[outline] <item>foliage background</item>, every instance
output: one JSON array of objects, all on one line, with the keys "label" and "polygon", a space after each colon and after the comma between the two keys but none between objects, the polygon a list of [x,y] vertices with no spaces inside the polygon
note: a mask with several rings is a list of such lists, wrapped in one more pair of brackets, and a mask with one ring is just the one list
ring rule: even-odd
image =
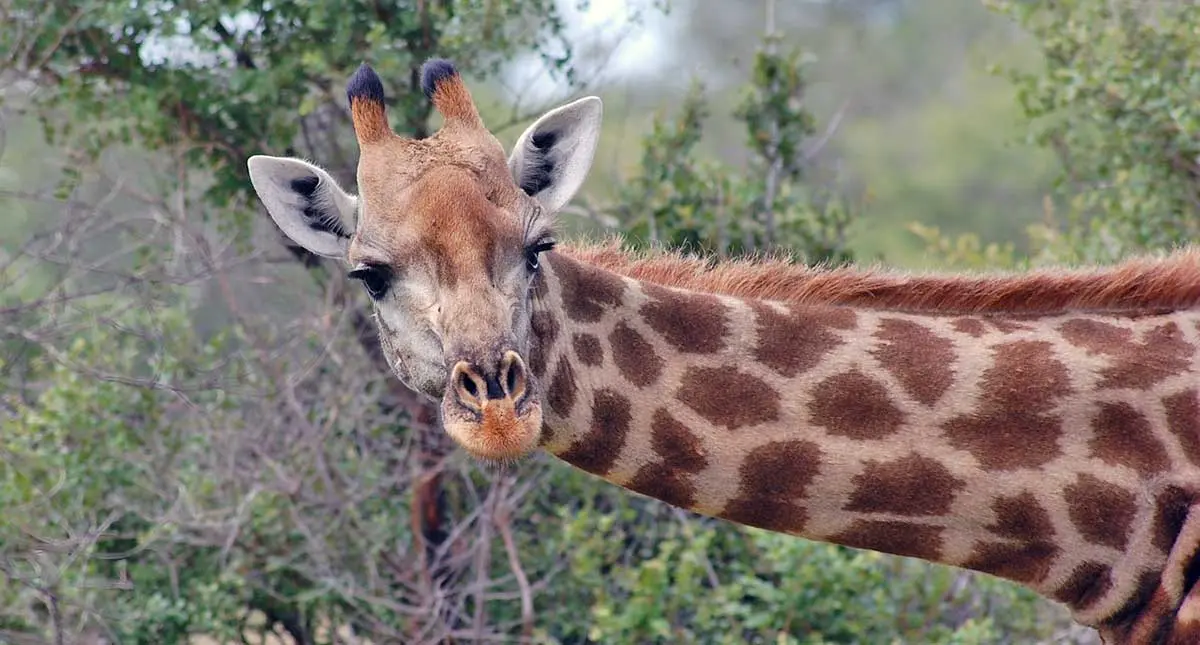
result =
[{"label": "foliage background", "polygon": [[452,448],[422,404],[384,373],[364,296],[333,266],[287,244],[256,203],[244,170],[250,153],[296,154],[316,160],[353,188],[354,148],[341,91],[359,61],[370,60],[386,79],[396,129],[420,137],[437,126],[413,73],[430,54],[451,57],[469,74],[489,126],[508,144],[543,110],[585,92],[603,96],[606,106],[604,138],[589,183],[562,217],[570,236],[621,235],[632,245],[659,244],[727,256],[772,249],[803,262],[862,262],[914,268],[976,269],[1109,261],[1196,240],[1200,141],[1200,8],[1183,2],[848,0],[798,3],[637,0],[398,0],[391,2],[0,0],[0,133],[0,616],[0,642],[252,642],[268,632],[292,642],[629,642],[922,643],[1095,642],[1057,608],[1001,580],[919,562],[772,535],[695,516],[616,489],[543,457],[504,473],[479,469]]}]

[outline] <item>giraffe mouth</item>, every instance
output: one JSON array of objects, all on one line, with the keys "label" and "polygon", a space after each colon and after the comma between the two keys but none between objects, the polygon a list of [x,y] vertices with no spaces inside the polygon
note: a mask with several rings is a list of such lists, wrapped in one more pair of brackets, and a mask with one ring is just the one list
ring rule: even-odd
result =
[{"label": "giraffe mouth", "polygon": [[460,404],[443,401],[442,407],[444,428],[454,441],[475,458],[489,462],[509,462],[518,460],[532,453],[539,444],[542,422],[542,409],[540,404],[527,396],[516,402],[509,398],[484,400],[479,410],[466,410]]}]

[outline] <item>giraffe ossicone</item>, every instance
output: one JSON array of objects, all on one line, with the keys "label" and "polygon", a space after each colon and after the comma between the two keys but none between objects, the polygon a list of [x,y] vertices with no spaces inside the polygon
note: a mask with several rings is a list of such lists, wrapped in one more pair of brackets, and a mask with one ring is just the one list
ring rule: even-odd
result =
[{"label": "giraffe ossicone", "polygon": [[548,112],[522,133],[509,154],[485,126],[461,77],[449,61],[432,60],[423,69],[422,88],[445,121],[437,133],[422,141],[400,137],[388,125],[382,81],[364,64],[348,82],[347,93],[360,150],[357,195],[349,194],[321,168],[304,160],[256,155],[248,161],[252,185],[282,232],[313,253],[342,260],[371,296],[383,351],[397,378],[438,403],[444,428],[468,453],[485,460],[515,460],[539,448],[618,485],[680,507],[751,526],[977,570],[1012,580],[1069,606],[1078,622],[1097,627],[1108,643],[1200,643],[1200,384],[1200,251],[1189,249],[1103,268],[1039,271],[1008,275],[908,275],[851,268],[814,269],[770,261],[709,262],[666,253],[631,254],[614,245],[571,245],[555,240],[553,218],[581,187],[593,159],[603,115],[599,98],[585,97]]}]

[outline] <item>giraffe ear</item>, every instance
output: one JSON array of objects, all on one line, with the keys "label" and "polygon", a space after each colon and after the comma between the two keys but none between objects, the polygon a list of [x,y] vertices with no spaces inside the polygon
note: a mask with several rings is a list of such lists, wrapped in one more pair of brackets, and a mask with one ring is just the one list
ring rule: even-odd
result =
[{"label": "giraffe ear", "polygon": [[293,241],[310,252],[324,257],[344,257],[356,224],[357,198],[345,192],[327,172],[311,163],[299,159],[256,155],[248,159],[248,168],[253,187],[277,226]]},{"label": "giraffe ear", "polygon": [[555,212],[568,203],[583,183],[592,163],[600,132],[602,117],[602,101],[594,96],[580,99],[546,113],[530,126],[516,142],[508,162],[511,173],[521,189],[541,202],[548,211]]}]

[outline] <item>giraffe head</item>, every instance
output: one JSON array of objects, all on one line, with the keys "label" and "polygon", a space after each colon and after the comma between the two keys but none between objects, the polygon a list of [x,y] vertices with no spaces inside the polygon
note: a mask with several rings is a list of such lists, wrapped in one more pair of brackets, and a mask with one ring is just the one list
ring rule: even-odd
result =
[{"label": "giraffe head", "polygon": [[363,64],[346,85],[360,156],[357,172],[358,195],[348,194],[325,170],[300,159],[253,155],[248,162],[251,183],[276,224],[293,241],[315,254],[342,259],[371,296],[383,352],[396,376],[412,389],[439,401],[444,429],[471,454],[481,459],[504,460],[524,456],[537,445],[542,425],[541,388],[524,361],[530,346],[530,300],[539,278],[539,256],[553,248],[553,216],[579,189],[591,164],[600,131],[601,101],[590,96],[546,112],[519,137],[510,155],[484,125],[465,83],[449,61],[429,60],[422,69],[422,90],[443,118],[443,126],[429,138],[418,140],[398,136],[389,126],[382,82],[371,68]]}]

